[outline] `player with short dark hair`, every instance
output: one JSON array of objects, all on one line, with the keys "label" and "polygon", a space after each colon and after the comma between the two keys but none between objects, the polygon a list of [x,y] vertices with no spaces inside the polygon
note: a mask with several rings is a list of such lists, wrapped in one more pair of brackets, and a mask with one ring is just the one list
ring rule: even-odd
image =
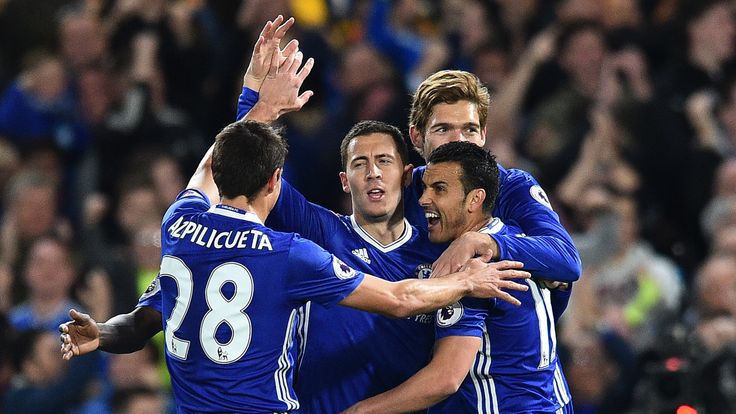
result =
[{"label": "player with short dark hair", "polygon": [[[414,376],[394,389],[361,402],[346,411],[351,414],[362,413],[408,412],[429,408],[429,413],[459,413],[538,412],[559,413],[569,410],[561,396],[565,386],[556,362],[556,337],[549,290],[538,282],[528,280],[529,291],[512,293],[521,303],[520,308],[496,301],[466,299],[438,311],[435,318],[437,342],[432,361]],[[498,187],[498,167],[494,157],[487,151],[469,142],[452,142],[440,146],[431,153],[423,178],[425,190],[419,201],[425,211],[431,240],[438,243],[449,242],[470,230],[488,234],[521,234],[520,228],[506,225],[491,214]]]}]

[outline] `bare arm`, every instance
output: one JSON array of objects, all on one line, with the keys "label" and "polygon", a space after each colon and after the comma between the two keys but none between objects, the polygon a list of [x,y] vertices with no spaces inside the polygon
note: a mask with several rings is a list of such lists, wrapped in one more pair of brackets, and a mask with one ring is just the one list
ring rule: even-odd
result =
[{"label": "bare arm", "polygon": [[505,300],[516,305],[521,304],[501,288],[526,292],[527,286],[509,280],[530,278],[530,274],[519,269],[524,265],[519,262],[508,261],[486,264],[478,260],[473,260],[474,265],[469,268],[442,278],[424,280],[416,279],[408,279],[397,282],[389,282],[367,274],[361,284],[348,296],[340,302],[342,305],[398,318],[429,312],[451,304],[466,296],[485,298],[493,297]]},{"label": "bare arm", "polygon": [[448,336],[438,340],[431,362],[406,381],[395,388],[360,402],[345,411],[346,414],[391,413],[399,413],[410,412],[425,409],[438,403],[456,392],[469,372],[481,343],[480,338],[473,336]]},{"label": "bare arm", "polygon": [[154,335],[162,330],[162,318],[159,312],[149,307],[139,307],[129,313],[118,315],[103,323],[98,323],[88,315],[72,309],[69,314],[73,320],[60,325],[61,352],[64,359],[68,360],[75,356],[83,355],[99,349],[111,353],[131,353],[142,349],[148,340]]}]

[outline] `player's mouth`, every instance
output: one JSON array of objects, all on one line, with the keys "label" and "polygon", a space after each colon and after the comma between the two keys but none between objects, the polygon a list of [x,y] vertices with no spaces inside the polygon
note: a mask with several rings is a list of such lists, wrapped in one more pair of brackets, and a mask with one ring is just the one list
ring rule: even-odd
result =
[{"label": "player's mouth", "polygon": [[425,218],[427,219],[428,225],[428,229],[431,231],[432,228],[440,223],[440,216],[437,212],[431,211],[426,211],[425,209]]},{"label": "player's mouth", "polygon": [[367,192],[367,193],[369,200],[374,201],[379,201],[384,198],[385,192],[385,191],[381,189],[372,189]]}]

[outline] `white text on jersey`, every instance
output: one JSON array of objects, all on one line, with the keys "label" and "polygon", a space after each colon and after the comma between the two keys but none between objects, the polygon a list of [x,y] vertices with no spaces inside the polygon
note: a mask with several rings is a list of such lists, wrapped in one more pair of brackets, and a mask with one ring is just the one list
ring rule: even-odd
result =
[{"label": "white text on jersey", "polygon": [[181,217],[166,230],[173,237],[181,239],[189,238],[189,241],[198,245],[209,248],[213,247],[217,249],[228,248],[245,248],[273,250],[270,240],[267,235],[258,230],[230,231],[220,231],[189,221],[183,221],[183,217]]}]

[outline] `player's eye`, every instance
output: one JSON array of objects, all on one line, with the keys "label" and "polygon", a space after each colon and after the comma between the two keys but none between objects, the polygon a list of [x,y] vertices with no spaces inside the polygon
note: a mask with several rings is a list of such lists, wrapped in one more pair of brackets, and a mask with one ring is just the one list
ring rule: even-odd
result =
[{"label": "player's eye", "polygon": [[389,158],[380,158],[379,160],[379,164],[386,165],[388,165],[392,163],[392,160]]}]

